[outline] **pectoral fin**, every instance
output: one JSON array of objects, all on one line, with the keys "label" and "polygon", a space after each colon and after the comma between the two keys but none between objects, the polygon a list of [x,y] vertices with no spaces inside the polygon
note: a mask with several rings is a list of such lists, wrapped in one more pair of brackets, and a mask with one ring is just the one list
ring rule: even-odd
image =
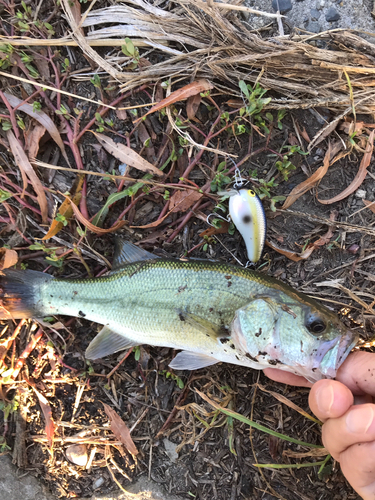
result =
[{"label": "pectoral fin", "polygon": [[85,352],[85,357],[92,360],[99,359],[112,354],[119,351],[138,345],[124,336],[117,333],[113,331],[105,325],[100,332],[91,342]]},{"label": "pectoral fin", "polygon": [[169,365],[172,369],[179,370],[195,370],[209,366],[213,365],[219,362],[218,360],[210,356],[204,354],[191,352],[187,351],[179,352]]},{"label": "pectoral fin", "polygon": [[177,310],[180,321],[185,321],[191,326],[195,329],[213,338],[223,337],[228,335],[228,331],[222,326],[220,326],[209,321],[196,315],[182,310]]}]

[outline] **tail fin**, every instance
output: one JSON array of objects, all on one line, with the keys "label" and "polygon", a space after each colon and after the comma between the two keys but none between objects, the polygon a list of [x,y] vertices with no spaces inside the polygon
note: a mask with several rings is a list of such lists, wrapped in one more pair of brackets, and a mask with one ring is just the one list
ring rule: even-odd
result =
[{"label": "tail fin", "polygon": [[28,270],[14,270],[9,269],[0,272],[0,319],[17,319],[43,316],[43,305],[40,300],[41,294],[41,288],[50,281],[53,277],[44,273]]}]

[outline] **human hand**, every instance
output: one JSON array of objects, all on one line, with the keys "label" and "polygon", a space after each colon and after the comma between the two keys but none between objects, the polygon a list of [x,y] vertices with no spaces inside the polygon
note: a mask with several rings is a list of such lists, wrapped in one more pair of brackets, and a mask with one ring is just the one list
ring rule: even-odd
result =
[{"label": "human hand", "polygon": [[313,385],[301,377],[274,369],[265,369],[265,374],[271,379],[290,384],[308,387],[312,387],[309,397],[309,405],[315,415],[324,422],[322,429],[322,437],[323,443],[330,453],[340,464],[343,473],[353,488],[365,500],[375,499],[375,406],[373,398],[375,394],[375,355],[371,353],[361,352],[350,354],[338,371],[336,380],[320,380]]}]

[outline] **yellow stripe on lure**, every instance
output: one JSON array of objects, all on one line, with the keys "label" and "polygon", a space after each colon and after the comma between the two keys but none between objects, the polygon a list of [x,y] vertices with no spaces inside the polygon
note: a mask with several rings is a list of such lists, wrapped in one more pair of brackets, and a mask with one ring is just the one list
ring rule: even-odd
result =
[{"label": "yellow stripe on lure", "polygon": [[266,232],[266,218],[263,206],[260,199],[252,189],[243,188],[229,192],[229,213],[232,220],[244,239],[246,246],[248,258],[253,263],[257,262],[261,257],[265,242]]}]

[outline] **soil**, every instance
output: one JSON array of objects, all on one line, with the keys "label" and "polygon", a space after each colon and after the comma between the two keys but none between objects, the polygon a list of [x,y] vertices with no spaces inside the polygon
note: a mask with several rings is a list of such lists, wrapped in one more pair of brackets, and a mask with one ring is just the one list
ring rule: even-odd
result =
[{"label": "soil", "polygon": [[[286,386],[270,381],[262,372],[223,364],[192,372],[169,372],[168,365],[175,353],[172,349],[144,346],[134,352],[110,375],[124,354],[88,364],[83,353],[101,327],[81,318],[58,317],[52,319],[52,329],[43,324],[44,336],[29,356],[16,383],[1,386],[4,405],[17,395],[21,407],[7,418],[0,411],[0,433],[21,467],[40,478],[57,498],[84,498],[125,489],[140,477],[147,477],[181,498],[207,500],[213,498],[220,500],[282,498],[286,500],[352,500],[359,499],[340,472],[339,464],[329,459],[321,472],[319,466],[278,469],[259,469],[256,464],[299,464],[324,461],[325,456],[314,455],[312,449],[275,438],[217,412],[199,395],[198,391],[249,419],[291,437],[315,445],[321,445],[320,426],[279,401],[270,391],[278,393],[310,414],[307,401],[308,389]],[[332,165],[318,186],[301,196],[289,210],[271,210],[271,198],[287,195],[322,165],[330,142],[348,141],[348,135],[337,129],[306,156],[308,141],[297,134],[305,129],[310,140],[322,127],[322,116],[328,123],[336,117],[326,108],[288,112],[279,129],[274,122],[269,133],[255,126],[250,132],[235,136],[225,131],[209,145],[237,156],[237,162],[252,152],[256,152],[241,165],[242,176],[257,189],[274,179],[269,196],[263,199],[268,221],[268,241],[297,255],[328,232],[330,218],[337,222],[326,244],[317,247],[307,259],[294,262],[267,245],[256,268],[318,299],[337,312],[348,326],[361,332],[361,338],[370,350],[375,333],[372,311],[375,283],[374,240],[375,213],[364,207],[363,199],[374,201],[374,164],[371,160],[367,176],[358,190],[332,205],[321,204],[317,199],[328,199],[342,192],[355,178],[364,152],[361,137],[368,136],[368,129],[356,135],[356,148]],[[157,228],[129,228],[154,223],[173,192],[173,187],[135,193],[112,205],[103,227],[110,228],[127,207],[131,207],[124,217],[130,223],[118,231],[151,252],[171,258],[189,257],[215,259],[235,264],[247,262],[245,245],[238,231],[204,239],[199,235],[209,227],[205,220],[215,207],[215,200],[207,196],[172,241],[168,240],[189,211],[171,213]],[[1,243],[17,250],[19,265],[63,277],[88,277],[88,269],[95,277],[108,270],[102,258],[112,261],[113,235],[88,233],[78,247],[91,253],[59,258],[79,237],[84,225],[72,217],[57,235],[60,240],[49,240],[43,249],[31,248],[25,237],[35,245],[43,235],[36,198],[26,198],[34,210],[21,205],[16,196],[0,206],[2,220]],[[166,166],[166,184],[178,182],[189,162],[191,151],[168,126],[167,116],[152,114],[143,123],[151,139],[147,148],[141,130],[134,131],[134,117],[128,112],[125,118],[111,111],[106,116],[111,122],[103,133],[125,144],[130,133],[130,147],[160,168],[173,153],[181,148],[180,156]],[[103,74],[100,89],[91,84],[87,61],[77,48],[60,48],[59,67],[67,57],[75,60],[70,70],[86,74],[84,83],[72,78],[63,88],[79,97],[62,97],[63,106],[84,111],[77,126],[81,129],[95,116],[96,106],[78,99],[83,97],[113,101],[118,95],[116,86]],[[105,174],[122,172],[120,162],[102,148],[92,134],[86,133],[78,143],[85,170]],[[39,176],[45,188],[50,189],[49,212],[51,216],[64,199],[60,194],[70,190],[77,174],[64,170],[52,171],[39,167]],[[120,182],[92,175],[87,177],[87,210],[91,218],[102,208],[109,196],[119,190]],[[2,190],[14,192],[23,183],[6,142],[6,134],[1,132]],[[139,452],[135,458],[114,437],[103,404],[108,404],[126,423]],[[188,178],[199,187],[213,179],[222,158],[206,151]],[[193,124],[207,134],[219,111],[203,97]],[[73,437],[86,445],[92,463],[86,468],[68,461],[66,451]],[[5,362],[11,368],[31,339],[33,322],[24,325]],[[48,136],[40,141],[38,160],[69,167]],[[276,165],[277,155],[298,144],[299,150],[289,158],[295,167],[284,180]],[[45,408],[35,389],[48,400],[56,426],[53,447],[47,445]],[[122,104],[130,107],[150,103],[152,90],[131,94]],[[1,76],[1,87],[24,98],[33,91]],[[231,112],[227,96],[212,97],[222,112]],[[50,22],[62,37],[64,21],[57,12]],[[36,125],[26,114],[21,114],[26,126],[22,139]],[[2,32],[8,35],[10,17],[5,11]],[[186,118],[186,103],[180,102],[174,107]],[[144,174],[131,168],[126,174],[140,179]],[[201,135],[194,128],[189,131],[196,142],[201,142]],[[39,15],[47,19],[48,8],[43,4]],[[25,415],[26,429],[19,425],[19,415]],[[67,146],[70,164],[75,167],[75,158]],[[16,326],[10,321],[4,339]],[[357,122],[370,120],[369,116],[356,116]],[[51,248],[56,249],[57,260],[51,261]],[[7,108],[0,102],[0,114],[7,114]],[[98,50],[104,57],[108,48]],[[101,129],[99,122],[90,129]]]}]

